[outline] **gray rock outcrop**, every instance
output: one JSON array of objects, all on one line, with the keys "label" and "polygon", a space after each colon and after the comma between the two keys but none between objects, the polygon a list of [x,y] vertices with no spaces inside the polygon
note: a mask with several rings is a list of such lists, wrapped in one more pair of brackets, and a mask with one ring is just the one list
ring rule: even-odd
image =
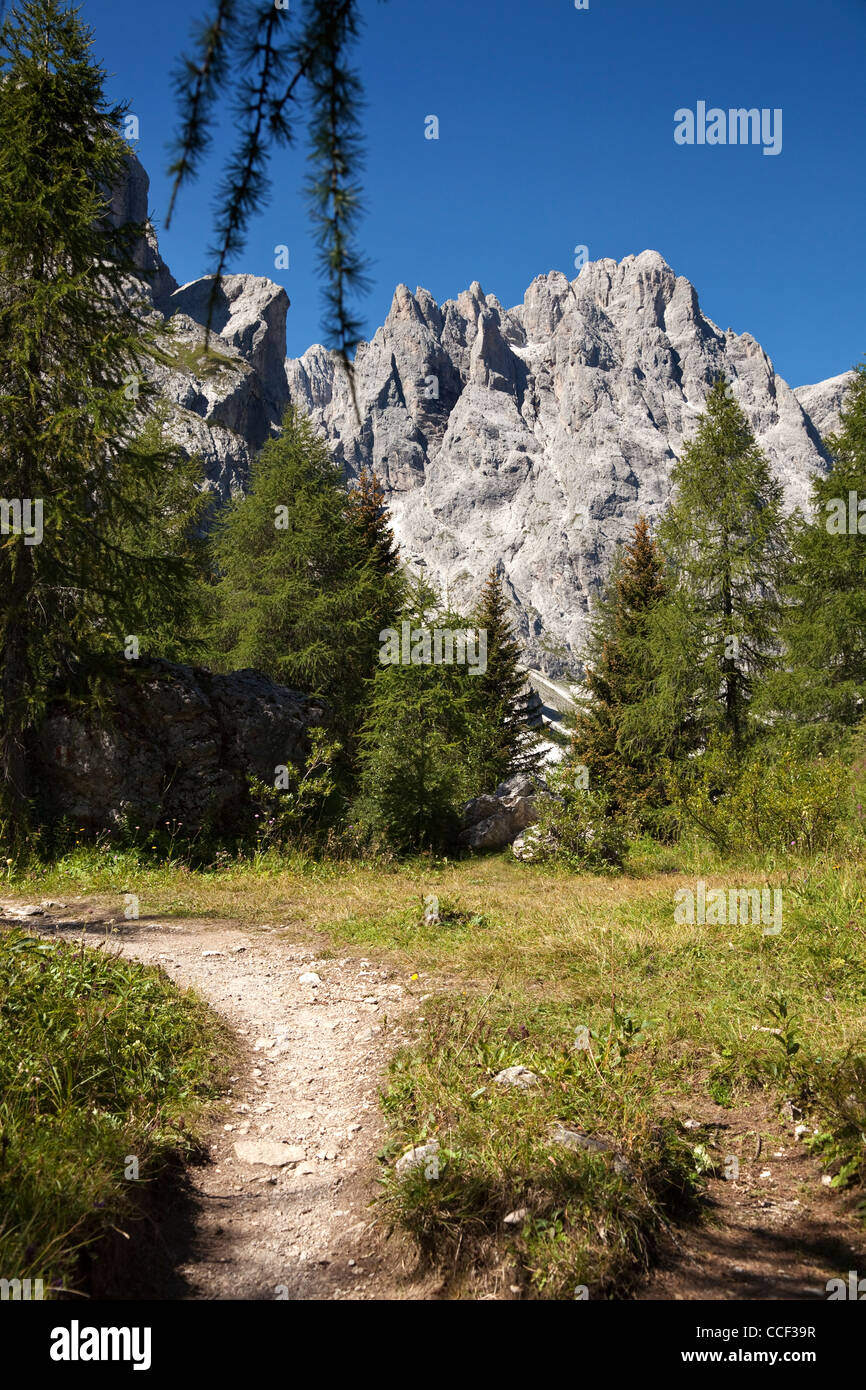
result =
[{"label": "gray rock outcrop", "polygon": [[464,808],[459,836],[459,843],[466,848],[477,850],[492,850],[502,848],[512,843],[519,833],[536,820],[536,795],[539,788],[537,779],[525,774],[516,774],[498,786],[492,794],[484,794],[470,800]]},{"label": "gray rock outcrop", "polygon": [[848,371],[821,382],[796,388],[794,394],[821,438],[838,431],[840,424],[840,412],[846,392],[854,377],[854,372]]},{"label": "gray rock outcrop", "polygon": [[[219,337],[218,348],[232,347],[256,379],[259,397],[264,408],[269,411],[272,422],[278,423],[287,402],[287,386],[285,364],[286,323],[289,301],[284,290],[267,279],[250,275],[226,275],[223,279],[214,307],[210,330]],[[166,317],[170,320],[178,315],[198,326],[206,325],[213,282],[212,277],[204,277],[176,289],[166,302]]]},{"label": "gray rock outcrop", "polygon": [[574,281],[557,271],[533,280],[521,305],[506,309],[478,283],[440,306],[426,290],[398,286],[384,325],[356,353],[356,373],[361,422],[355,416],[345,375],[320,345],[286,364],[291,399],[312,415],[352,477],[365,465],[374,467],[385,486],[402,554],[444,587],[456,604],[471,602],[493,564],[504,576],[528,663],[554,676],[576,668],[594,598],[616,551],[641,513],[654,520],[669,500],[671,468],[694,429],[711,383],[723,371],[785,487],[788,506],[807,503],[812,471],[827,467],[819,435],[798,399],[752,336],[718,328],[701,311],[695,289],[654,251],[586,264]]},{"label": "gray rock outcrop", "polygon": [[135,155],[130,150],[126,163],[126,177],[111,193],[108,218],[117,228],[133,224],[144,228],[144,233],[135,246],[133,260],[146,278],[149,296],[155,305],[161,305],[178,286],[161,256],[155,231],[149,215],[149,176]]},{"label": "gray rock outcrop", "polygon": [[221,502],[245,486],[254,453],[277,431],[289,400],[286,373],[286,318],[290,302],[284,288],[262,277],[241,274],[224,276],[211,321],[210,342],[205,342],[213,277],[205,276],[179,287],[161,257],[148,209],[149,179],[139,160],[130,152],[126,179],[113,193],[110,212],[117,225],[140,223],[147,229],[136,245],[135,260],[142,272],[151,309],[150,320],[158,330],[163,323],[168,331],[161,341],[166,361],[154,364],[151,375],[168,407],[166,434],[187,456],[200,455],[208,489]]},{"label": "gray rock outcrop", "polygon": [[246,485],[253,454],[275,432],[290,400],[313,418],[352,480],[364,464],[375,469],[385,488],[403,557],[445,588],[454,606],[469,606],[494,564],[503,576],[528,665],[551,677],[578,675],[591,609],[617,550],[641,514],[655,520],[669,500],[671,470],[697,423],[711,382],[724,372],[784,487],[788,506],[808,505],[810,476],[828,465],[821,437],[834,428],[850,373],[792,391],[752,335],[721,329],[702,313],[696,290],[655,251],[586,263],[572,281],[557,270],[536,278],[515,307],[506,308],[477,282],[441,306],[426,289],[398,285],[385,323],[356,352],[357,419],[346,374],[334,355],[318,344],[285,362],[287,295],[272,281],[247,274],[226,276],[214,318],[209,354],[204,345],[211,277],[178,287],[162,259],[147,213],[148,175],[132,155],[127,182],[113,196],[115,218],[147,223],[138,261],[150,274],[153,322],[171,325],[167,363],[154,372],[169,407],[168,433],[187,454],[200,453],[214,498],[222,501]]},{"label": "gray rock outcrop", "polygon": [[102,713],[61,706],[50,710],[40,729],[37,753],[37,779],[50,798],[52,813],[90,831],[127,824],[145,829],[181,824],[187,834],[203,827],[231,829],[246,804],[247,778],[252,774],[273,785],[277,766],[293,763],[302,767],[308,751],[308,730],[326,721],[323,704],[278,685],[253,670],[220,675],[199,668],[157,660],[141,661],[122,671],[112,688],[110,703]]}]

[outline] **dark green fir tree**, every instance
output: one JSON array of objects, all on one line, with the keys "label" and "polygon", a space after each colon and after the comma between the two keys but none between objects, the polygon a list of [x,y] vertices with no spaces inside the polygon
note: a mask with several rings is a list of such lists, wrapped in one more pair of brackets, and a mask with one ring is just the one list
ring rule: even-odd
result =
[{"label": "dark green fir tree", "polygon": [[396,574],[400,567],[399,548],[395,542],[384,490],[375,472],[362,466],[357,486],[349,494],[353,514],[369,549],[376,554],[383,575],[390,576]]},{"label": "dark green fir tree", "polygon": [[645,518],[641,516],[616,563],[596,611],[586,657],[584,692],[574,722],[571,759],[586,770],[587,787],[605,794],[612,815],[633,815],[640,821],[666,803],[662,765],[662,746],[641,715],[642,706],[651,699],[659,665],[649,642],[651,618],[666,594],[663,557]]},{"label": "dark green fir tree", "polygon": [[[400,617],[400,634],[405,621],[417,660],[381,659],[371,689],[361,741],[362,778],[352,814],[366,834],[400,852],[451,847],[458,831],[461,807],[474,791],[470,750],[473,736],[469,689],[476,676],[469,676],[467,665],[435,663],[422,637],[434,626],[461,631],[467,627],[464,617],[442,610],[436,591],[423,578],[411,581],[408,599]],[[388,657],[387,645],[381,656]]]},{"label": "dark green fir tree", "polygon": [[787,590],[783,630],[784,668],[771,673],[760,692],[760,706],[768,722],[810,732],[815,745],[833,746],[866,712],[866,365],[860,364],[845,397],[839,432],[825,441],[833,463],[829,472],[813,478],[811,517],[800,526],[794,538],[792,578]]},{"label": "dark green fir tree", "polygon": [[255,667],[286,685],[324,698],[331,706],[336,734],[344,746],[350,742],[368,681],[374,673],[380,645],[379,632],[394,622],[402,599],[403,581],[398,573],[383,574],[381,549],[357,523],[357,513],[349,499],[341,471],[307,417],[290,408],[279,436],[267,442],[253,467],[248,492],[230,503],[215,530],[214,555],[218,574],[214,644],[216,660],[226,668]]},{"label": "dark green fir tree", "polygon": [[786,578],[790,537],[783,509],[783,488],[774,475],[724,377],[713,384],[694,437],[686,443],[672,474],[674,499],[659,523],[657,535],[665,560],[668,588],[666,600],[655,608],[647,637],[658,669],[653,696],[639,714],[676,756],[706,745],[715,735],[727,739],[734,750],[744,747],[751,735],[750,706],[755,682],[763,678],[778,660],[783,586]]},{"label": "dark green fir tree", "polygon": [[91,57],[91,37],[76,11],[57,0],[21,0],[0,30],[0,490],[4,509],[0,550],[0,792],[7,835],[21,839],[33,790],[28,775],[28,742],[51,694],[78,684],[106,658],[122,654],[128,635],[142,637],[183,609],[189,594],[189,559],[147,543],[154,497],[163,495],[178,453],[149,438],[145,430],[152,393],[145,376],[152,345],[136,311],[142,285],[135,278],[131,246],[142,228],[116,228],[109,215],[108,193],[123,178],[127,149],[120,133],[124,111],[104,97],[105,72]]},{"label": "dark green fir tree", "polygon": [[467,692],[474,725],[472,753],[477,792],[492,792],[497,785],[514,773],[537,771],[543,756],[538,747],[538,736],[529,726],[529,708],[530,692],[520,646],[513,634],[501,575],[495,566],[489,574],[472,617],[473,626],[483,638],[486,651],[486,667],[467,679]]}]

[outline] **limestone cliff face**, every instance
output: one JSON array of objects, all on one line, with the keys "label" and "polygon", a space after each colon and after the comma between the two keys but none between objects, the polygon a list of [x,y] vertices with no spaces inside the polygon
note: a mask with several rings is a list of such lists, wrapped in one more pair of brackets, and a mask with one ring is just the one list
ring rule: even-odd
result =
[{"label": "limestone cliff face", "polygon": [[[287,364],[290,396],[313,416],[352,475],[364,464],[373,466],[386,486],[402,551],[444,586],[458,603],[470,599],[493,564],[505,575],[530,663],[556,675],[571,666],[584,640],[590,608],[613,555],[642,512],[654,520],[669,500],[671,468],[696,424],[712,381],[723,371],[782,481],[789,505],[807,502],[810,474],[827,465],[819,437],[837,397],[812,386],[802,401],[775,372],[763,348],[748,334],[724,332],[702,314],[694,287],[652,250],[635,256],[586,264],[573,282],[557,271],[532,281],[521,305],[507,309],[477,284],[440,307],[426,290],[398,286],[386,322],[357,353],[358,425],[344,375],[319,345]],[[821,404],[819,428],[810,421],[804,405]]]},{"label": "limestone cliff face", "polygon": [[168,406],[167,434],[188,454],[202,457],[209,490],[222,502],[245,485],[253,455],[277,428],[289,401],[285,368],[288,298],[283,288],[264,278],[242,274],[225,276],[212,319],[210,345],[204,350],[212,277],[204,277],[179,287],[161,257],[155,233],[148,220],[148,175],[134,155],[129,155],[126,181],[114,192],[111,209],[119,224],[130,222],[146,224],[147,232],[137,246],[136,262],[147,275],[151,322],[170,329],[163,340],[166,362],[155,365],[152,374]]},{"label": "limestone cliff face", "polygon": [[85,711],[61,703],[52,707],[40,727],[34,769],[54,813],[88,830],[116,828],[125,821],[146,831],[173,821],[193,832],[208,824],[218,830],[229,830],[248,804],[247,780],[253,775],[272,785],[275,767],[292,762],[302,767],[309,752],[309,730],[327,721],[322,703],[285,688],[250,669],[221,676],[200,668],[155,659],[120,665],[107,707]]},{"label": "limestone cliff face", "polygon": [[[355,356],[359,422],[343,368],[327,350],[315,344],[301,358],[285,360],[286,293],[267,279],[245,275],[226,276],[214,323],[210,358],[203,351],[210,278],[177,287],[150,232],[141,249],[142,264],[153,273],[153,314],[172,323],[171,362],[155,374],[171,409],[170,432],[188,453],[201,453],[212,491],[222,499],[245,484],[253,454],[276,428],[289,401],[309,413],[352,479],[365,464],[374,468],[386,488],[403,557],[435,579],[457,605],[471,602],[493,564],[503,573],[529,663],[555,676],[577,669],[592,604],[616,551],[642,513],[655,520],[669,500],[671,468],[694,430],[712,381],[723,371],[785,488],[788,505],[807,504],[811,473],[828,465],[820,437],[834,428],[850,373],[792,391],[753,336],[720,329],[701,312],[696,290],[655,252],[587,263],[572,282],[559,271],[535,278],[520,305],[507,309],[478,283],[441,305],[425,290],[398,286],[385,322]],[[147,206],[147,175],[133,159],[129,187],[116,195],[117,214],[143,220]]]},{"label": "limestone cliff face", "polygon": [[822,438],[840,429],[840,411],[847,391],[854,377],[854,372],[848,371],[819,383],[797,387],[794,393],[811,422]]}]

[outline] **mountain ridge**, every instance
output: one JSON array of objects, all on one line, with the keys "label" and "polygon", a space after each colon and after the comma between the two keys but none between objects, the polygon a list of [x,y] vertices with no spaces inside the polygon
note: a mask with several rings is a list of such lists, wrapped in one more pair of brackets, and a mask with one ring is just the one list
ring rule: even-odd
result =
[{"label": "mountain ridge", "polygon": [[[788,507],[807,506],[812,473],[828,465],[818,428],[753,335],[723,331],[701,312],[696,290],[654,250],[616,260],[588,261],[573,281],[557,270],[533,279],[521,304],[506,309],[477,282],[440,306],[425,289],[397,286],[386,321],[356,353],[355,369],[361,424],[355,419],[348,386],[327,351],[318,344],[287,364],[290,397],[311,415],[351,477],[364,465],[374,467],[386,488],[395,531],[405,556],[443,585],[457,604],[468,602],[494,564],[505,578],[529,663],[555,676],[578,666],[593,603],[616,551],[641,513],[654,520],[668,502],[672,465],[695,428],[711,382],[723,371],[782,482]],[[799,390],[820,414],[822,430],[835,423],[846,374]]]},{"label": "mountain ridge", "polygon": [[[711,382],[723,371],[785,489],[787,506],[807,506],[811,475],[829,463],[820,436],[835,428],[849,372],[792,390],[752,334],[723,331],[702,312],[696,289],[655,251],[586,263],[572,281],[558,270],[534,277],[521,304],[506,308],[478,282],[440,305],[424,287],[397,286],[384,324],[355,351],[357,419],[346,373],[333,354],[317,343],[298,358],[286,358],[285,324],[290,304],[284,289],[262,276],[225,276],[211,343],[219,357],[204,357],[204,331],[210,276],[177,287],[149,227],[140,258],[154,279],[152,317],[172,324],[175,361],[154,371],[170,412],[168,431],[187,453],[201,453],[210,489],[221,501],[245,486],[254,453],[277,428],[290,402],[310,415],[352,482],[363,466],[374,468],[384,486],[402,556],[437,582],[455,605],[470,605],[491,567],[502,573],[528,664],[557,677],[578,671],[594,602],[618,548],[642,513],[654,521],[669,500],[671,469],[697,423]],[[115,197],[118,217],[147,221],[147,174],[133,156],[128,188]]]}]

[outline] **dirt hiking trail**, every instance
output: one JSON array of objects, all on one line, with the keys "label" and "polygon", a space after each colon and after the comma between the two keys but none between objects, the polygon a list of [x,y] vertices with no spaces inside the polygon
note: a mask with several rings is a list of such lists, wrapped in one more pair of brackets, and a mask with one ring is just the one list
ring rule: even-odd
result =
[{"label": "dirt hiking trail", "polygon": [[[441,1281],[428,1276],[416,1281],[402,1264],[398,1241],[385,1242],[371,1215],[383,1130],[378,1097],[388,1056],[405,1040],[400,1017],[417,1006],[420,989],[393,970],[363,958],[320,959],[309,941],[294,944],[282,930],[263,927],[239,929],[231,923],[194,920],[119,920],[104,909],[70,901],[62,914],[55,907],[26,924],[69,941],[82,940],[162,968],[177,986],[193,988],[235,1030],[244,1058],[233,1073],[225,1120],[210,1138],[210,1162],[190,1168],[184,1199],[175,1210],[159,1213],[157,1238],[163,1253],[162,1266],[133,1291],[99,1291],[102,1297],[319,1300],[435,1298]],[[56,929],[47,916],[72,917],[76,927]],[[150,1280],[169,1282],[163,1289],[148,1287]]]},{"label": "dirt hiking trail", "polygon": [[[225,1114],[210,1137],[208,1161],[188,1168],[181,1182],[158,1185],[145,1209],[153,1237],[131,1248],[118,1237],[116,1256],[100,1254],[94,1265],[93,1296],[112,1299],[273,1300],[433,1300],[454,1295],[445,1277],[418,1271],[414,1254],[397,1236],[387,1240],[371,1215],[384,1130],[378,1099],[388,1058],[407,1038],[406,1027],[429,986],[378,960],[326,955],[325,939],[292,940],[291,928],[194,919],[125,919],[99,903],[74,900],[26,908],[19,902],[0,901],[0,916],[35,931],[109,950],[162,969],[179,987],[192,987],[234,1030],[241,1059],[232,1075]],[[856,1209],[863,1194],[830,1192],[817,1162],[763,1098],[733,1112],[699,1098],[679,1116],[717,1160],[737,1156],[738,1180],[708,1177],[704,1219],[669,1231],[655,1268],[626,1295],[641,1300],[825,1300],[827,1279],[853,1270],[866,1271],[866,1237]],[[481,1298],[514,1298],[506,1288]]]}]

